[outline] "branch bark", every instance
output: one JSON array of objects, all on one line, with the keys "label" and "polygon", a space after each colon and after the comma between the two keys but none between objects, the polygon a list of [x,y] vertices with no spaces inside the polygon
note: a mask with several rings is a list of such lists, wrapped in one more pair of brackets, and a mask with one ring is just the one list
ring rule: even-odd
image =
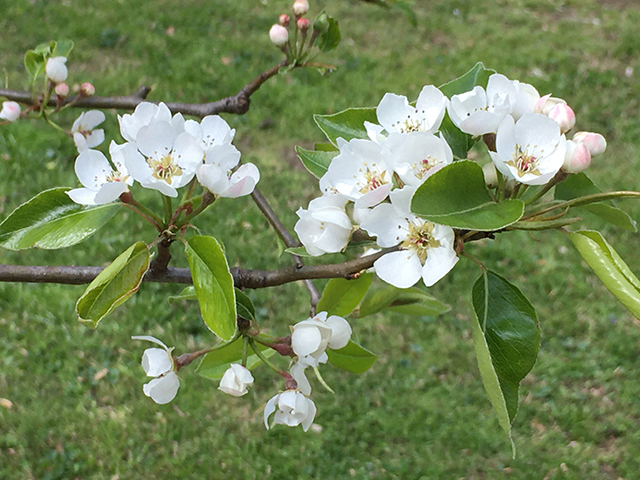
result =
[{"label": "branch bark", "polygon": [[[374,254],[337,264],[310,266],[302,266],[294,265],[290,267],[278,270],[259,270],[236,268],[231,269],[236,288],[247,288],[254,289],[278,286],[296,281],[326,278],[352,278],[362,271],[372,267],[374,262],[384,254],[398,250],[400,247],[393,247]],[[76,285],[89,283],[105,268],[92,266],[38,266],[0,265],[0,282],[35,283],[50,283]],[[189,269],[170,267],[163,271],[148,271],[144,278],[145,282],[192,284],[192,280]]]},{"label": "branch bark", "polygon": [[[250,105],[250,97],[270,78],[274,76],[284,67],[288,65],[288,60],[283,60],[277,65],[265,71],[242,88],[236,95],[227,97],[217,101],[201,104],[174,102],[166,103],[167,107],[174,113],[179,113],[201,117],[221,113],[230,113],[242,115],[248,112]],[[131,95],[114,97],[82,97],[74,96],[66,98],[60,106],[71,104],[75,108],[85,108],[133,110],[144,100],[152,89],[143,85],[138,91]],[[5,89],[0,88],[0,96],[27,105],[35,106],[43,101],[41,95],[34,99],[30,92]],[[54,94],[48,102],[48,106],[57,107],[57,98]]]}]

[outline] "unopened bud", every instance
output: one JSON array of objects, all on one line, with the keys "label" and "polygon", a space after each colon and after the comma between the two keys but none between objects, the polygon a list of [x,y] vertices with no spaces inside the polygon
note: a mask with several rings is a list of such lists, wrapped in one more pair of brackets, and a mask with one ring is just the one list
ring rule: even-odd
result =
[{"label": "unopened bud", "polygon": [[295,15],[299,17],[304,15],[308,12],[309,8],[309,4],[308,0],[295,0],[293,4],[293,10],[295,14]]},{"label": "unopened bud", "polygon": [[278,24],[285,27],[288,27],[290,22],[290,16],[286,14],[281,14],[279,17]]},{"label": "unopened bud", "polygon": [[281,25],[275,24],[271,27],[269,32],[269,36],[272,43],[277,46],[280,47],[284,46],[288,40],[288,29]]},{"label": "unopened bud", "polygon": [[48,59],[46,64],[45,71],[47,76],[52,82],[57,84],[65,81],[68,75],[68,71],[66,65],[67,57],[52,57]]},{"label": "unopened bud", "polygon": [[300,18],[296,21],[298,29],[302,32],[300,33],[305,34],[309,28],[310,25],[309,21],[305,18]]},{"label": "unopened bud", "polygon": [[591,162],[591,156],[589,151],[585,145],[574,141],[568,140],[566,143],[566,148],[565,159],[561,170],[566,173],[573,174],[582,172],[588,168]]},{"label": "unopened bud", "polygon": [[20,106],[17,102],[11,101],[6,101],[2,103],[2,108],[0,111],[0,119],[3,119],[12,122],[16,121],[20,116],[21,110]]},{"label": "unopened bud", "polygon": [[498,182],[497,171],[493,162],[488,162],[490,163],[485,164],[482,169],[483,171],[485,183],[488,188],[494,188],[498,186]]},{"label": "unopened bud", "polygon": [[605,151],[607,146],[606,139],[602,135],[598,133],[588,132],[577,132],[573,137],[573,141],[579,143],[584,144],[588,150],[592,157],[600,154]]},{"label": "unopened bud", "polygon": [[561,104],[566,104],[566,101],[562,99],[554,97],[551,97],[551,93],[540,97],[534,106],[534,113],[540,113],[544,115],[548,116],[550,112],[556,105]]},{"label": "unopened bud", "polygon": [[560,127],[562,133],[565,133],[571,130],[575,125],[576,119],[575,114],[571,108],[566,104],[558,104],[549,111],[548,117],[554,120]]},{"label": "unopened bud", "polygon": [[56,85],[55,90],[56,95],[59,97],[64,98],[68,96],[69,92],[69,85],[63,82]]},{"label": "unopened bud", "polygon": [[91,83],[87,82],[81,84],[80,90],[83,96],[88,97],[92,97],[95,93],[95,88]]}]

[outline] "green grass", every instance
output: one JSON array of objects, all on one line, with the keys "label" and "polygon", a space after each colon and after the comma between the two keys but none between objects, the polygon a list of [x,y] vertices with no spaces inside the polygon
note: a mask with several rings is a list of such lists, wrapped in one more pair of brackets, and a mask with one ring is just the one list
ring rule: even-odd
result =
[{"label": "green grass", "polygon": [[[448,315],[418,318],[387,314],[351,322],[358,341],[381,355],[371,371],[357,377],[324,366],[322,374],[337,393],[332,395],[313,382],[319,432],[285,428],[263,429],[261,408],[283,385],[265,367],[257,371],[255,388],[241,400],[228,397],[189,367],[181,371],[182,386],[176,400],[164,407],[143,396],[140,357],[145,346],[130,335],[153,334],[183,353],[208,345],[214,340],[202,322],[195,302],[168,302],[181,286],[144,284],[139,292],[92,331],[77,323],[72,309],[83,286],[0,284],[0,397],[12,401],[13,408],[0,407],[0,479],[120,478],[377,479],[634,479],[640,467],[640,403],[639,323],[603,288],[562,233],[506,234],[466,247],[489,267],[518,285],[537,309],[543,333],[540,359],[521,387],[521,408],[514,424],[518,455],[515,461],[483,389],[472,348],[470,288],[479,273],[474,265],[464,260],[430,291],[453,307]],[[420,25],[413,29],[402,15],[353,0],[311,1],[313,14],[324,8],[340,21],[344,41],[325,60],[338,68],[325,79],[312,71],[297,71],[271,79],[254,96],[247,116],[223,116],[237,131],[236,142],[244,157],[261,167],[261,188],[288,227],[295,225],[295,210],[318,194],[316,182],[297,161],[292,147],[323,140],[311,117],[355,106],[374,106],[388,90],[414,99],[424,84],[441,84],[467,71],[476,61],[565,99],[576,109],[579,129],[601,131],[609,141],[609,151],[595,160],[589,174],[604,189],[637,189],[640,144],[638,35],[640,9],[631,2],[583,0],[440,0],[414,2]],[[235,94],[241,86],[279,60],[279,53],[268,41],[267,30],[290,2],[167,0],[152,2],[0,0],[2,39],[0,63],[11,88],[24,88],[23,51],[50,39],[72,38],[77,44],[69,62],[71,82],[93,81],[100,96],[126,94],[145,84],[154,87],[149,99],[200,102]],[[43,124],[22,122],[0,127],[0,217],[47,187],[76,185],[73,144]],[[225,243],[230,264],[265,269],[290,265],[287,255],[279,256],[276,238],[249,198],[221,201],[195,223]],[[0,252],[0,263],[101,265],[109,262],[136,240],[153,241],[153,232],[131,215],[120,214],[101,231],[76,248],[53,251]],[[306,317],[307,293],[302,285],[249,292],[265,327],[279,333]],[[590,219],[584,224],[600,229],[636,273],[639,269],[638,237]],[[107,114],[107,139],[120,141],[114,113]],[[640,208],[626,202],[635,219],[640,219]],[[187,265],[175,245],[176,265]]]}]

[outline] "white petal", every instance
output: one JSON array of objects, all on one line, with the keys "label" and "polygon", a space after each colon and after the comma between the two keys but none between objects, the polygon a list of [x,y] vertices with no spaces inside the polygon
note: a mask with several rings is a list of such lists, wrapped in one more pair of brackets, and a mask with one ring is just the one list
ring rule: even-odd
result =
[{"label": "white petal", "polygon": [[427,258],[424,265],[422,275],[423,280],[426,286],[429,287],[433,285],[447,274],[455,265],[459,259],[452,248],[450,249],[441,247],[429,249]]},{"label": "white petal", "polygon": [[113,172],[112,168],[104,154],[96,150],[86,150],[77,157],[75,164],[75,172],[82,185],[92,190],[97,191],[107,180],[107,176]]},{"label": "white petal", "polygon": [[[86,140],[88,148],[93,148],[100,145],[104,141],[105,137],[104,130],[102,129],[95,129],[91,133],[87,135]],[[74,137],[75,139],[75,134]]]},{"label": "white petal", "polygon": [[128,191],[128,185],[124,182],[105,182],[100,189],[96,194],[95,199],[95,204],[104,204],[109,203],[118,199],[124,192]]},{"label": "white petal", "polygon": [[138,340],[150,341],[151,342],[157,344],[161,346],[166,350],[169,351],[170,349],[161,341],[155,337],[148,335],[141,335],[137,336],[132,336],[131,339]]},{"label": "white petal", "polygon": [[214,164],[225,170],[231,170],[237,166],[241,158],[241,154],[236,147],[230,144],[226,144],[222,145],[217,145],[210,148],[207,152],[204,160],[206,164]]},{"label": "white petal", "polygon": [[98,192],[85,188],[78,188],[66,192],[72,200],[76,203],[83,205],[96,205],[95,198]]},{"label": "white petal", "polygon": [[291,345],[294,352],[299,356],[306,356],[316,351],[320,347],[322,340],[322,334],[320,329],[312,325],[301,325],[299,324],[294,327],[291,338]]},{"label": "white petal", "polygon": [[169,351],[164,349],[156,348],[149,348],[144,351],[142,359],[142,367],[147,375],[153,377],[157,377],[173,369],[173,363]]},{"label": "white petal", "polygon": [[171,371],[164,376],[152,380],[147,384],[143,386],[143,390],[146,395],[152,398],[157,404],[164,404],[168,403],[175,398],[180,384],[178,376],[175,372]]},{"label": "white petal", "polygon": [[329,348],[336,349],[340,349],[346,346],[349,342],[352,332],[352,330],[348,321],[341,317],[333,315],[329,317],[326,322],[331,327],[332,333],[328,343]]},{"label": "white petal", "polygon": [[311,386],[309,381],[304,373],[305,366],[301,362],[296,362],[290,369],[290,373],[294,380],[296,381],[298,389],[303,393],[307,395],[311,395]]},{"label": "white petal", "polygon": [[266,429],[270,429],[270,426],[268,421],[269,417],[276,409],[276,402],[278,401],[280,394],[273,396],[267,403],[266,403],[264,411],[264,422]]},{"label": "white petal", "polygon": [[85,112],[83,116],[82,124],[85,130],[92,130],[101,123],[105,121],[105,115],[102,111],[98,110],[90,110],[92,111]]},{"label": "white petal", "polygon": [[375,207],[366,217],[361,223],[361,228],[371,235],[376,236],[378,245],[384,248],[387,248],[398,244],[406,238],[408,225],[407,221],[400,217],[392,205],[388,204],[382,204]]},{"label": "white petal", "polygon": [[420,260],[417,255],[406,250],[396,252],[392,252],[384,255],[374,262],[375,271],[379,278],[388,283],[398,288],[408,288],[416,284],[422,275],[422,266]]},{"label": "white petal", "polygon": [[314,403],[311,399],[304,397],[308,403],[306,415],[302,422],[303,431],[307,431],[312,424],[315,417],[317,411],[316,407]]},{"label": "white petal", "polygon": [[231,176],[230,181],[232,185],[228,189],[221,193],[221,197],[235,198],[251,194],[260,178],[260,174],[257,167],[253,164],[249,163],[243,165],[235,172]]},{"label": "white petal", "polygon": [[387,92],[383,97],[376,109],[377,118],[379,122],[385,129],[388,132],[396,131],[396,124],[404,119],[414,111],[414,108],[410,106],[406,97]]},{"label": "white petal", "polygon": [[174,132],[170,122],[159,122],[141,128],[138,133],[136,139],[136,143],[138,148],[146,157],[159,159],[163,156],[168,154],[172,151],[174,142]]},{"label": "white petal", "polygon": [[209,190],[212,193],[218,195],[220,194],[229,188],[230,184],[226,171],[215,165],[202,164],[198,169],[196,173],[199,183]]}]

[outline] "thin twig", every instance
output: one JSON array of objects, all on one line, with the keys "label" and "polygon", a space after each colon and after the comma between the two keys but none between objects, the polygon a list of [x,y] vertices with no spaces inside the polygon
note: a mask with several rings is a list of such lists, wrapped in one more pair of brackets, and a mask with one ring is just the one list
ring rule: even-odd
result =
[{"label": "thin twig", "polygon": [[[174,113],[179,113],[201,117],[221,113],[246,114],[250,106],[250,96],[254,93],[270,78],[274,76],[284,67],[288,65],[288,60],[283,60],[277,65],[265,71],[242,88],[236,95],[227,97],[213,102],[198,104],[175,102],[166,103],[167,107]],[[64,99],[60,105],[55,95],[47,101],[47,106],[58,107],[69,105],[75,108],[85,108],[133,110],[144,100],[152,89],[143,85],[138,91],[131,95],[114,97],[101,97],[97,96],[81,98],[74,96]],[[34,98],[31,92],[6,89],[0,88],[0,96],[27,105],[39,105],[43,100],[42,96]]]}]

